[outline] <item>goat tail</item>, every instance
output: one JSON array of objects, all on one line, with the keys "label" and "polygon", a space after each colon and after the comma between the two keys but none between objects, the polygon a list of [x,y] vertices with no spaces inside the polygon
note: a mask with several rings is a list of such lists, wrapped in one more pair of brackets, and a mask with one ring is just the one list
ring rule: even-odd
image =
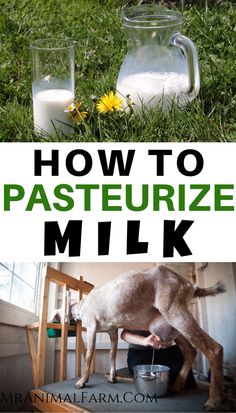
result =
[{"label": "goat tail", "polygon": [[226,289],[224,283],[221,281],[216,282],[213,286],[206,288],[201,288],[197,286],[195,286],[195,290],[194,297],[201,297],[210,296],[214,296],[218,294],[226,292]]}]

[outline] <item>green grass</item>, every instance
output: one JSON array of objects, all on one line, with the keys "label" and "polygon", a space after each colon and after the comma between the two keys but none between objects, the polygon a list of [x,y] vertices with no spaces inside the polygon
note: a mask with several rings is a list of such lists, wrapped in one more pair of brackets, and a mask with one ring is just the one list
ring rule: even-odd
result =
[{"label": "green grass", "polygon": [[45,137],[40,138],[34,135],[33,130],[31,87],[31,56],[29,48],[30,40],[47,37],[71,38],[77,40],[76,55],[76,97],[87,105],[92,106],[91,95],[100,96],[110,89],[114,89],[118,72],[123,58],[126,52],[126,42],[120,17],[121,1],[113,0],[0,0],[0,34],[1,38],[0,65],[0,141],[48,141],[52,140],[99,141],[236,141],[236,72],[235,68],[236,52],[236,8],[232,2],[214,1],[191,2],[187,2],[175,2],[176,6],[184,9],[185,21],[182,33],[187,34],[194,42],[198,49],[201,72],[201,90],[198,98],[184,111],[173,107],[169,114],[156,109],[136,115],[124,113],[105,116],[93,116],[93,122],[88,125],[82,125],[71,139],[60,135],[55,138]]}]

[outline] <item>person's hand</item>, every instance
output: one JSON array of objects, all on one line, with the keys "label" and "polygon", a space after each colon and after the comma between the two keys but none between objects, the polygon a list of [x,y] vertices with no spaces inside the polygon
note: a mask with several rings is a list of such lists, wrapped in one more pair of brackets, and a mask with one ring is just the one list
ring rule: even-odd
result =
[{"label": "person's hand", "polygon": [[167,343],[161,340],[160,337],[154,334],[150,334],[148,337],[144,337],[143,342],[143,346],[148,347],[146,346],[150,346],[154,348],[155,349],[166,348],[167,344]]}]

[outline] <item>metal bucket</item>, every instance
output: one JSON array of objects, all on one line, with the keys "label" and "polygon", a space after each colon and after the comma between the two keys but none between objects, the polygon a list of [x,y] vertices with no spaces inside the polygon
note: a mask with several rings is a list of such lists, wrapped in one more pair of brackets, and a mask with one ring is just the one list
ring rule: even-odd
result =
[{"label": "metal bucket", "polygon": [[136,391],[146,396],[148,395],[152,397],[154,396],[159,397],[166,395],[168,390],[169,374],[169,367],[161,365],[154,365],[153,366],[149,365],[138,365],[133,367],[134,375],[134,380]]}]

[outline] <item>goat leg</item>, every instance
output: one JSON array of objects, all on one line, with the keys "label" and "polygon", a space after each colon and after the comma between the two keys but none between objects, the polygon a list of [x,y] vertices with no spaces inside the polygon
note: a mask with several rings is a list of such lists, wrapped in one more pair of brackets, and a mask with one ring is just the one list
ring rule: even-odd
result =
[{"label": "goat leg", "polygon": [[82,377],[77,381],[75,385],[77,388],[81,388],[85,387],[86,382],[88,382],[90,372],[91,364],[95,348],[96,338],[96,325],[87,329],[87,350],[85,360],[85,368]]},{"label": "goat leg", "polygon": [[184,309],[174,304],[168,311],[162,313],[166,320],[182,334],[193,346],[197,348],[205,355],[208,360],[211,371],[211,381],[209,393],[209,398],[205,406],[208,411],[215,411],[221,408],[223,400],[223,347],[202,330],[197,323],[188,309]]},{"label": "goat leg", "polygon": [[184,388],[186,380],[192,366],[192,364],[196,356],[197,352],[196,350],[189,342],[184,336],[180,335],[175,339],[175,342],[179,347],[183,355],[183,364],[181,369],[175,381],[171,387],[171,390],[176,393],[179,393],[182,388]]},{"label": "goat leg", "polygon": [[118,334],[118,330],[116,329],[117,330],[112,330],[109,334],[111,342],[110,359],[111,367],[108,379],[107,380],[108,383],[115,383],[117,382],[116,375],[116,356],[117,352]]}]

